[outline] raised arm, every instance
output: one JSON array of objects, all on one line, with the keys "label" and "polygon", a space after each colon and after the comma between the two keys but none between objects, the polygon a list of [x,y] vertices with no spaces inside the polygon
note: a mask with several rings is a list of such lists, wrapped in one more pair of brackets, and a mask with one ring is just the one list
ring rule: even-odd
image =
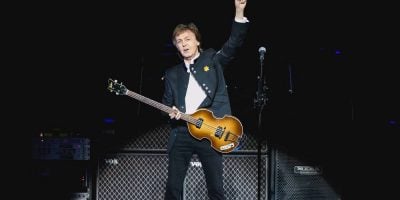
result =
[{"label": "raised arm", "polygon": [[234,0],[235,2],[235,20],[239,22],[245,21],[247,19],[244,16],[244,11],[247,4],[247,0]]},{"label": "raised arm", "polygon": [[235,4],[235,16],[231,31],[229,38],[218,52],[216,57],[223,68],[233,59],[236,53],[238,48],[242,46],[243,43],[247,33],[248,25],[248,20],[244,15],[244,11],[247,4],[247,0],[234,0]]}]

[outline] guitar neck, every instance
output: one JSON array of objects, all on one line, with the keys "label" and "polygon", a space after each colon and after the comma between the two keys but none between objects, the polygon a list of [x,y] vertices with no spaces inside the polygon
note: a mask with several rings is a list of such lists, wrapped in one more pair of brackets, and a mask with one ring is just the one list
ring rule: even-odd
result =
[{"label": "guitar neck", "polygon": [[[125,95],[126,95],[144,103],[158,109],[167,113],[171,113],[176,111],[170,107],[158,102],[146,97],[132,91],[128,90],[127,90]],[[197,119],[194,118],[190,115],[183,113],[181,113],[181,119],[187,122],[194,124],[196,123]]]}]

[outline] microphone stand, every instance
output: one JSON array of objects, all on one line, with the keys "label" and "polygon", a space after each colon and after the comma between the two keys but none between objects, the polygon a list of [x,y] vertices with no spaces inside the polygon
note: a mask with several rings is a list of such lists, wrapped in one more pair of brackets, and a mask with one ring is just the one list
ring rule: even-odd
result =
[{"label": "microphone stand", "polygon": [[262,148],[260,136],[262,129],[262,112],[268,100],[267,95],[266,93],[269,88],[266,85],[266,81],[264,75],[263,69],[264,63],[264,56],[260,56],[260,73],[258,77],[258,82],[257,84],[258,86],[256,94],[256,98],[254,101],[256,109],[258,109],[258,120],[257,129],[258,133],[257,152],[258,176],[257,194],[258,200],[260,200],[261,196],[260,192],[261,186],[261,181],[260,183],[261,177],[261,148]]}]

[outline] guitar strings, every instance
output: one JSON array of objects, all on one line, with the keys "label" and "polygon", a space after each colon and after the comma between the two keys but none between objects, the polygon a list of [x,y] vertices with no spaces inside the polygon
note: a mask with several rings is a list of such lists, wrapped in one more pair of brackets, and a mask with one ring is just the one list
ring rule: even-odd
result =
[{"label": "guitar strings", "polygon": [[[172,110],[173,109],[153,100],[143,96],[139,94],[129,90],[127,90],[125,94],[131,97],[148,104],[148,105],[153,106],[162,110],[166,112],[168,112]],[[199,120],[194,118],[190,115],[184,114],[183,112],[182,118],[187,120],[188,121],[193,124],[197,124],[196,122],[200,121]],[[206,123],[203,123],[203,125],[207,128],[212,131],[219,129]],[[238,135],[231,132],[226,133],[239,139],[242,137]],[[230,138],[224,140],[227,141],[235,142],[237,141],[231,140],[227,140]],[[110,84],[109,88],[111,88],[113,86]]]}]

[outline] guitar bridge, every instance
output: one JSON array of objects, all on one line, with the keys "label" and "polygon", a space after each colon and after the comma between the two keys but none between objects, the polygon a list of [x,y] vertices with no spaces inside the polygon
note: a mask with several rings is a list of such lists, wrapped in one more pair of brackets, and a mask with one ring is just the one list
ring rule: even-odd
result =
[{"label": "guitar bridge", "polygon": [[215,136],[219,138],[221,138],[224,133],[226,128],[225,127],[223,128],[220,126],[219,125],[215,132]]}]

